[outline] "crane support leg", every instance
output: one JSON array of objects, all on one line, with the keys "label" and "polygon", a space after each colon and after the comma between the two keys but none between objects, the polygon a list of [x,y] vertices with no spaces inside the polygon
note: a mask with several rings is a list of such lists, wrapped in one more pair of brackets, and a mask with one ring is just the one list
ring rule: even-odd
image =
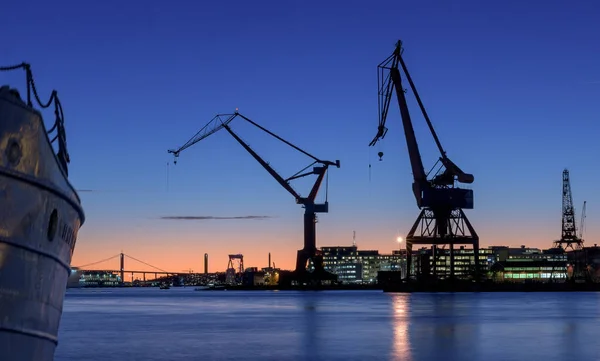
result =
[{"label": "crane support leg", "polygon": [[297,255],[296,272],[299,274],[305,273],[306,271],[308,261],[311,260],[316,270],[318,268],[323,268],[323,264],[319,265],[314,262],[317,255],[316,242],[316,214],[308,210],[304,214],[304,246],[302,250],[299,250]]},{"label": "crane support leg", "polygon": [[[430,208],[423,208],[413,226],[406,237],[407,259],[407,279],[411,278],[412,270],[412,251],[413,245],[432,245],[433,250],[432,259],[433,263],[431,269],[437,274],[436,262],[439,254],[444,251],[437,246],[444,245],[449,245],[450,261],[450,270],[449,275],[451,279],[456,276],[454,245],[472,245],[473,249],[474,280],[479,280],[479,238],[475,230],[461,208],[457,208],[453,209],[449,212],[445,209],[434,210]],[[464,269],[462,269],[464,275]]]},{"label": "crane support leg", "polygon": [[[315,209],[311,209],[310,205],[306,205],[306,209],[304,215],[304,248],[297,251],[297,258],[295,274],[296,281],[300,283],[320,284],[323,280],[334,280],[338,277],[324,270],[323,256],[316,246],[316,214]],[[311,261],[313,269],[306,269]],[[318,209],[320,205],[315,205]]]},{"label": "crane support leg", "polygon": [[451,243],[449,246],[450,258],[450,279],[454,279],[455,275],[454,262],[454,244]]},{"label": "crane support leg", "polygon": [[316,215],[314,212],[306,211],[304,215],[304,250],[312,256],[312,255],[316,254]]}]

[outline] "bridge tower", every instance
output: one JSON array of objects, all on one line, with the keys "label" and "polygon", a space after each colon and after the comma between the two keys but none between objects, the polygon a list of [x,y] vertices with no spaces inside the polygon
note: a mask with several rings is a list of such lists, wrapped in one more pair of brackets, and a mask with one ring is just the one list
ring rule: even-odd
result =
[{"label": "bridge tower", "polygon": [[121,284],[125,283],[124,282],[124,268],[125,270],[124,263],[124,253],[121,252],[120,255],[120,270]]}]

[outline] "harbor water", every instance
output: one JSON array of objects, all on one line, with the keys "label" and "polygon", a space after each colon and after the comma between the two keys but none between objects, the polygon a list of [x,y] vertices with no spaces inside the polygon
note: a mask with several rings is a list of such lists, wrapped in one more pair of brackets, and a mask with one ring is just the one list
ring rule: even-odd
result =
[{"label": "harbor water", "polygon": [[262,360],[462,360],[510,361],[515,360],[595,360],[600,354],[600,344],[596,341],[600,331],[600,293],[505,293],[387,294],[380,291],[330,291],[316,292],[276,291],[196,291],[192,288],[173,288],[166,290],[137,288],[127,289],[67,289],[55,361],[104,361]]}]

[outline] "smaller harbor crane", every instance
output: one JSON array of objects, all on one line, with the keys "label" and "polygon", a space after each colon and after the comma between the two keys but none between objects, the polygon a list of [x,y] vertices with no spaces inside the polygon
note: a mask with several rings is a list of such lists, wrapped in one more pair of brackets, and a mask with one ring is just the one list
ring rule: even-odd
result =
[{"label": "smaller harbor crane", "polygon": [[586,214],[586,205],[587,201],[584,201],[582,209],[582,213],[581,217],[579,233],[579,238],[584,244],[584,230]]},{"label": "smaller harbor crane", "polygon": [[[554,252],[559,253],[567,253],[569,261],[573,266],[573,274],[568,281],[579,281],[588,277],[587,272],[586,257],[584,248],[583,231],[585,216],[586,201],[584,202],[582,212],[579,233],[577,232],[576,217],[570,181],[570,174],[568,169],[564,169],[562,175],[562,220],[561,239],[554,241]],[[554,275],[554,266],[551,274]]]},{"label": "smaller harbor crane", "polygon": [[[336,276],[324,270],[322,253],[316,248],[316,213],[328,213],[329,207],[326,189],[325,203],[316,203],[316,198],[330,166],[340,167],[340,161],[327,161],[316,157],[258,124],[236,110],[233,114],[218,114],[196,134],[182,146],[176,149],[167,150],[175,156],[174,164],[177,164],[177,160],[181,152],[218,131],[224,129],[285,189],[295,198],[296,203],[302,205],[304,209],[304,248],[298,251],[295,273],[292,277],[297,283],[319,283],[324,280],[333,280]],[[285,178],[278,173],[231,129],[230,124],[235,118],[241,118],[257,128],[303,154],[312,159],[312,163],[289,177]],[[317,177],[308,195],[304,198],[291,186],[290,181],[316,174]]]},{"label": "smaller harbor crane", "polygon": [[576,222],[575,210],[573,202],[572,192],[570,182],[570,175],[568,169],[564,169],[562,175],[562,223],[561,236],[560,240],[555,241],[555,247],[562,248],[566,251],[570,248],[574,251],[583,249],[583,240],[578,236]]}]

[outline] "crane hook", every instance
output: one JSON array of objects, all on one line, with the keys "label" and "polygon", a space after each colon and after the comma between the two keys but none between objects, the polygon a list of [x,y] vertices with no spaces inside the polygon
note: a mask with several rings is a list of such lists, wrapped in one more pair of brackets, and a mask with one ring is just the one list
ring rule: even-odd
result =
[{"label": "crane hook", "polygon": [[379,161],[382,161],[382,156],[383,158],[384,153],[380,151],[379,153],[378,151]]}]

